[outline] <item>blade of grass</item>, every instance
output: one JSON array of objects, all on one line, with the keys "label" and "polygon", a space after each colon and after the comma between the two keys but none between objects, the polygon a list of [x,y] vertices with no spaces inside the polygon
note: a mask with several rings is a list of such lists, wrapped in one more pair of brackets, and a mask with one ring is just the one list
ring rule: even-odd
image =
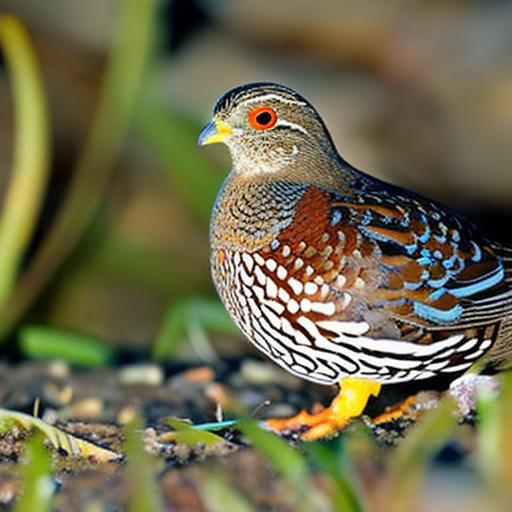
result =
[{"label": "blade of grass", "polygon": [[120,3],[119,21],[109,57],[109,61],[97,109],[85,147],[76,165],[72,182],[55,223],[27,270],[22,276],[0,324],[0,337],[4,338],[32,304],[77,245],[97,210],[125,138],[141,81],[145,71],[152,40],[154,23],[158,0],[127,0]]},{"label": "blade of grass", "polygon": [[264,455],[279,473],[291,483],[297,489],[303,488],[308,473],[306,463],[304,458],[284,441],[274,434],[261,428],[254,422],[243,421],[239,423],[238,428],[248,437],[255,449]]},{"label": "blade of grass", "polygon": [[306,458],[275,434],[261,428],[255,422],[245,421],[241,421],[237,426],[250,441],[256,451],[260,452],[274,468],[289,484],[291,488],[293,505],[295,510],[303,512],[309,512],[319,508],[315,503],[320,496],[318,492],[311,484],[309,476]]},{"label": "blade of grass", "polygon": [[229,481],[220,471],[210,472],[203,471],[201,480],[202,484],[200,488],[201,495],[208,511],[211,512],[224,512],[228,511],[245,512],[253,512],[255,510],[247,500]]},{"label": "blade of grass", "polygon": [[14,286],[22,257],[34,230],[48,178],[50,143],[47,103],[35,55],[28,35],[22,24],[13,16],[5,15],[0,17],[0,42],[11,79],[14,103],[15,139],[11,180],[8,187],[2,214],[0,218],[0,311],[2,310]]},{"label": "blade of grass", "polygon": [[305,459],[285,442],[276,435],[259,427],[255,422],[239,422],[238,428],[248,437],[255,449],[264,455],[279,473],[291,483],[294,487],[299,488],[304,485],[308,473]]},{"label": "blade of grass", "polygon": [[479,456],[477,460],[486,483],[492,495],[501,499],[506,510],[511,509],[512,505],[512,493],[510,486],[512,479],[512,443],[510,437],[510,427],[512,423],[512,373],[507,372],[502,374],[500,378],[501,388],[497,397],[493,395],[488,396],[484,394],[479,398],[478,407],[478,414],[480,422],[478,431],[479,437]]},{"label": "blade of grass", "polygon": [[31,512],[35,511],[42,512],[49,511],[51,508],[53,495],[55,490],[55,486],[50,475],[51,463],[50,455],[47,449],[44,445],[42,435],[31,437],[26,446],[26,461],[23,467],[21,477],[22,487],[14,508],[14,512]]},{"label": "blade of grass", "polygon": [[224,421],[204,423],[200,424],[195,424],[190,427],[196,430],[206,430],[212,432],[219,430],[236,426],[240,420],[224,420]]},{"label": "blade of grass", "polygon": [[346,474],[346,470],[340,465],[336,452],[323,443],[318,442],[308,446],[307,451],[311,457],[316,463],[320,469],[330,476],[334,485],[332,496],[332,501],[333,509],[337,512],[363,512],[364,509],[354,485]]},{"label": "blade of grass", "polygon": [[[180,301],[172,305],[165,314],[163,322],[154,344],[152,354],[154,359],[161,361],[170,358],[179,348],[181,342],[185,340],[187,334],[197,331],[216,332],[228,334],[239,334],[239,331],[227,314],[221,303],[217,300],[211,299],[192,298]],[[203,359],[209,359],[208,354]]]},{"label": "blade of grass", "polygon": [[55,449],[59,449],[65,452],[66,454],[88,458],[99,463],[108,462],[119,458],[119,454],[107,449],[98,446],[72,435],[49,424],[38,418],[19,412],[0,408],[0,431],[6,433],[16,425],[26,431],[39,431],[52,445]]},{"label": "blade of grass", "polygon": [[155,480],[155,473],[153,469],[153,460],[150,455],[145,450],[144,442],[140,432],[142,425],[141,421],[137,417],[126,426],[125,433],[125,443],[124,448],[126,456],[126,471],[129,494],[129,501],[127,509],[131,512],[155,512],[164,510],[163,504],[161,499],[160,492]]},{"label": "blade of grass", "polygon": [[177,418],[165,418],[162,422],[168,425],[175,430],[170,437],[178,443],[189,445],[193,445],[202,444],[206,446],[209,446],[225,442],[223,438],[207,430],[194,428],[194,426],[187,422]]},{"label": "blade of grass", "polygon": [[412,509],[412,501],[420,485],[429,463],[442,447],[452,434],[457,422],[453,400],[447,395],[436,408],[425,413],[418,422],[408,433],[396,450],[391,460],[386,477],[383,481],[380,491],[379,509],[388,512],[406,512]]},{"label": "blade of grass", "polygon": [[28,325],[21,328],[19,335],[21,352],[28,357],[35,359],[61,359],[70,364],[74,364],[86,367],[97,367],[106,365],[114,359],[114,351],[102,341],[92,337],[60,329],[41,326]]}]

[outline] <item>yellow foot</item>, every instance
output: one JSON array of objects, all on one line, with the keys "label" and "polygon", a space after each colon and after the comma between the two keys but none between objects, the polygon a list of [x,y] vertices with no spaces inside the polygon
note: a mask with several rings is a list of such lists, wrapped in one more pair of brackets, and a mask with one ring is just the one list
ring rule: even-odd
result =
[{"label": "yellow foot", "polygon": [[370,397],[379,395],[381,384],[364,379],[349,377],[340,381],[340,392],[328,407],[316,414],[311,414],[303,410],[292,418],[272,419],[265,421],[267,428],[280,433],[291,433],[296,432],[303,441],[313,441],[323,438],[334,436],[348,424],[350,420],[362,414]]}]

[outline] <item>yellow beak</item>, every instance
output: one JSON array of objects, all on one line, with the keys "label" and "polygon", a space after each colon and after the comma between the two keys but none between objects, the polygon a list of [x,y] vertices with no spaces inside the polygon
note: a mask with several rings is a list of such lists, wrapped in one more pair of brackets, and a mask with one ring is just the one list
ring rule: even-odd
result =
[{"label": "yellow beak", "polygon": [[232,128],[228,124],[220,120],[215,121],[211,121],[201,132],[198,139],[198,144],[202,146],[205,145],[224,142],[226,137],[228,137],[232,132]]}]

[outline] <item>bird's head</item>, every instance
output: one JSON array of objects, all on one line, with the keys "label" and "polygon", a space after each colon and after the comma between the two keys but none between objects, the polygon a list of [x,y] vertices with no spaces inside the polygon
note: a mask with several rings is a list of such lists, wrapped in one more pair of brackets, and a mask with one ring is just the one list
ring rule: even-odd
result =
[{"label": "bird's head", "polygon": [[282,85],[271,83],[252,83],[233,88],[221,96],[214,105],[212,120],[202,131],[199,138],[199,144],[203,145],[221,142],[227,145],[232,155],[234,172],[253,174],[260,173],[273,173],[292,166],[299,160],[303,164],[312,159],[320,160],[337,154],[329,134],[319,115],[310,103],[294,91]]}]

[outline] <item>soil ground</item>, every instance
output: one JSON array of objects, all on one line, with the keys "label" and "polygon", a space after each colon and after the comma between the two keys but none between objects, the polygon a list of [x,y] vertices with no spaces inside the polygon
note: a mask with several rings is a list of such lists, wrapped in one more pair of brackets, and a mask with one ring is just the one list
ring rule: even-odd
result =
[{"label": "soil ground", "polygon": [[[139,364],[103,369],[76,371],[61,362],[25,362],[17,364],[2,363],[0,370],[0,403],[5,408],[32,414],[35,401],[39,400],[39,417],[69,433],[121,453],[123,438],[123,426],[137,411],[144,419],[146,449],[156,455],[158,481],[169,510],[190,511],[206,510],[203,486],[206,475],[229,473],[229,480],[248,497],[257,509],[290,510],[285,483],[277,479],[264,457],[252,449],[240,433],[230,428],[216,432],[226,441],[212,446],[175,444],[162,418],[174,417],[189,420],[195,424],[239,417],[261,418],[290,415],[304,407],[313,409],[329,402],[336,392],[335,388],[310,385],[285,373],[266,362],[250,358],[229,360],[213,366],[191,366],[176,364],[163,368],[155,364]],[[127,494],[124,462],[113,462],[99,465],[76,457],[55,454],[57,493],[56,502],[57,510],[83,510],[95,500],[107,505],[106,510],[124,509]],[[26,433],[16,428],[0,439],[0,505],[9,508],[20,486],[18,474]],[[423,408],[433,406],[439,398],[439,392],[420,392],[417,403],[402,419],[371,428],[379,444],[392,447],[403,435]],[[377,400],[371,404],[370,411],[382,411],[387,403]],[[386,394],[388,402],[401,394],[398,389]],[[300,449],[300,443],[290,437],[290,441]]]}]

